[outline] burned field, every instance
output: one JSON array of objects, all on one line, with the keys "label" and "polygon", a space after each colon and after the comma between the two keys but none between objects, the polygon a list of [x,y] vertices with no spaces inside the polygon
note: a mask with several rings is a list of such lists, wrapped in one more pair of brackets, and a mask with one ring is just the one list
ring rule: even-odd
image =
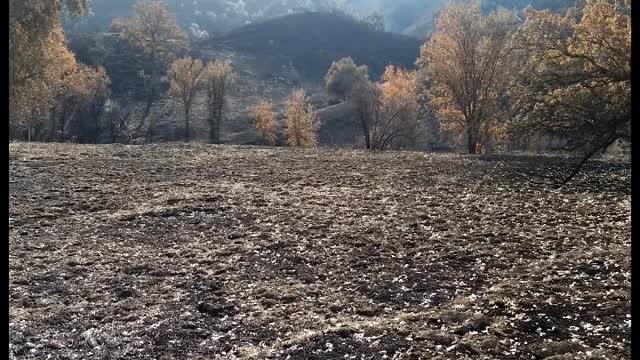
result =
[{"label": "burned field", "polygon": [[609,183],[629,183],[629,168],[615,163],[592,163],[574,185],[558,190],[520,181],[511,170],[529,168],[544,160],[521,157],[480,158],[401,152],[375,153],[329,149],[303,150],[201,145],[99,146],[11,144],[9,167],[9,305],[10,357],[17,359],[599,359],[629,359],[631,338],[630,297],[630,191]]}]

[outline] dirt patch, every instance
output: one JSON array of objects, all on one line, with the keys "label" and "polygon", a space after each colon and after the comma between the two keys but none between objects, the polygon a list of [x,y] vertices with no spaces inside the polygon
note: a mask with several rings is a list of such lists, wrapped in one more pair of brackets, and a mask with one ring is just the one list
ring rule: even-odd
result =
[{"label": "dirt patch", "polygon": [[11,144],[9,167],[9,253],[10,355],[16,358],[187,359],[457,359],[630,358],[630,168],[614,162],[592,162],[576,183],[559,191],[522,182],[510,172],[556,160],[513,156],[484,158],[404,152],[369,153],[361,151],[194,145],[100,146]]}]

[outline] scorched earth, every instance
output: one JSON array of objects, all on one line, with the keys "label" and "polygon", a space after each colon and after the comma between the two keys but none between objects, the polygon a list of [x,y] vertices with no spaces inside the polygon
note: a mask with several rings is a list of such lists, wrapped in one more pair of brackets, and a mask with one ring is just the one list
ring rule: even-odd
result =
[{"label": "scorched earth", "polygon": [[629,359],[631,342],[630,293],[630,169],[617,162],[593,162],[578,180],[561,190],[529,183],[514,174],[558,159],[517,156],[476,157],[406,152],[372,153],[352,150],[267,148],[197,145],[100,146],[11,144],[9,167],[9,355],[16,359],[569,359]]}]

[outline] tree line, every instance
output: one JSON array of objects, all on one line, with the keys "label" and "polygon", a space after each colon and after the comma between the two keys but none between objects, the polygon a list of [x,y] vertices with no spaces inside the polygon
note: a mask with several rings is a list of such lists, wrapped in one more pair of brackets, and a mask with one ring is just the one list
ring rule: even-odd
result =
[{"label": "tree line", "polygon": [[334,102],[350,101],[357,110],[359,123],[367,149],[382,149],[411,143],[419,125],[431,116],[436,118],[441,128],[452,137],[457,144],[471,154],[488,152],[509,146],[518,147],[540,134],[558,137],[564,141],[564,150],[580,153],[582,157],[576,170],[590,158],[604,151],[618,140],[631,141],[631,1],[587,0],[581,6],[570,8],[563,14],[527,7],[521,22],[511,10],[499,8],[485,15],[479,3],[446,6],[437,20],[435,32],[422,46],[415,70],[407,71],[389,66],[381,82],[373,83],[368,79],[366,66],[358,66],[349,58],[334,62],[325,79],[325,87]]},{"label": "tree line", "polygon": [[[528,7],[520,19],[513,11],[499,7],[488,14],[484,13],[480,2],[446,6],[438,17],[435,30],[422,47],[414,69],[388,67],[379,81],[370,80],[366,65],[356,65],[349,57],[335,61],[325,76],[325,88],[332,104],[349,102],[354,110],[354,120],[367,149],[380,150],[410,146],[429,123],[435,123],[460,148],[473,154],[520,146],[539,134],[560,137],[568,151],[580,151],[584,161],[621,139],[630,142],[631,0],[586,0],[562,14]],[[88,0],[10,0],[10,137],[30,140],[67,141],[81,135],[83,141],[97,142],[106,135],[110,141],[132,141],[136,138],[152,136],[154,118],[150,118],[151,109],[164,92],[181,103],[185,124],[184,141],[190,141],[190,124],[194,99],[200,93],[205,95],[210,142],[219,142],[227,95],[235,77],[231,63],[218,59],[205,64],[189,50],[188,39],[162,0],[144,0],[135,4],[131,16],[113,20],[112,34],[136,52],[131,57],[141,64],[137,76],[143,85],[142,101],[110,97],[112,81],[106,68],[82,65],[66,45],[60,21],[62,11],[79,16],[88,12]],[[318,121],[303,89],[295,89],[283,105],[288,145],[313,146],[317,144]],[[277,114],[267,98],[247,109],[264,143],[274,144],[276,138]]]}]

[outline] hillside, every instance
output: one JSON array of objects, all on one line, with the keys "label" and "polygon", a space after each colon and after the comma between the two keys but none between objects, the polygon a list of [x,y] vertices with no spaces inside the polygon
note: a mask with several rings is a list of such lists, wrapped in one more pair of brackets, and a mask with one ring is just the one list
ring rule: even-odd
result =
[{"label": "hillside", "polygon": [[391,33],[373,31],[366,26],[350,17],[339,13],[317,12],[306,12],[276,18],[244,26],[225,35],[211,40],[211,44],[217,46],[222,45],[259,56],[266,62],[273,62],[275,66],[291,64],[305,79],[318,81],[322,79],[333,61],[340,58],[350,56],[359,64],[367,64],[371,77],[376,78],[381,75],[386,65],[392,64],[404,67],[412,67],[419,53],[420,42],[416,39]]}]

